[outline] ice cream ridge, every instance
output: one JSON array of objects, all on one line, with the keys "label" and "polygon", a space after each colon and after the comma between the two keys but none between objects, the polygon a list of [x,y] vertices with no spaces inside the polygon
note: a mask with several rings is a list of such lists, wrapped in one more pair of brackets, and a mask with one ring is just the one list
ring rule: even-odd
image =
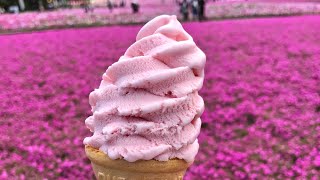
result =
[{"label": "ice cream ridge", "polygon": [[84,138],[84,144],[105,153],[111,160],[122,159],[131,163],[140,160],[148,160],[167,161],[171,159],[180,159],[192,164],[200,146],[197,139],[200,132],[201,124],[200,117],[204,109],[204,102],[197,92],[202,88],[204,77],[204,67],[206,60],[205,54],[198,48],[193,39],[183,28],[175,16],[162,15],[153,19],[143,26],[136,37],[136,42],[130,46],[121,58],[109,67],[103,75],[100,86],[89,95],[89,102],[92,108],[93,115],[87,118],[85,124],[94,135]]}]

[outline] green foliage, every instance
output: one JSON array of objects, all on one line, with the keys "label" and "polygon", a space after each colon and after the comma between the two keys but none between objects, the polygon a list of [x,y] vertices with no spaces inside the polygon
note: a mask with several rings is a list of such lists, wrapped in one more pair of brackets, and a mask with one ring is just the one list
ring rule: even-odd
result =
[{"label": "green foliage", "polygon": [[12,5],[16,5],[19,3],[15,0],[0,0],[0,7],[2,7],[6,9],[7,8]]}]

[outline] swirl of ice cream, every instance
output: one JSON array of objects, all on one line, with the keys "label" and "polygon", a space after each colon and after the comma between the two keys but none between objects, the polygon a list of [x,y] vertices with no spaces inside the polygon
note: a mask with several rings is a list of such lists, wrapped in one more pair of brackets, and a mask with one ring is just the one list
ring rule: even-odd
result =
[{"label": "swirl of ice cream", "polygon": [[183,28],[175,16],[161,15],[148,22],[139,32],[135,43],[129,47],[123,56],[115,63],[108,68],[103,77],[100,87],[92,92],[89,97],[89,102],[92,107],[93,115],[86,119],[85,123],[94,135],[84,139],[84,144],[92,146],[104,152],[112,159],[122,158],[130,162],[153,159],[161,161],[177,158],[192,162],[199,149],[197,138],[200,132],[201,122],[200,116],[204,108],[204,101],[198,94],[198,90],[202,87],[204,76],[205,54],[197,47],[192,38]]}]

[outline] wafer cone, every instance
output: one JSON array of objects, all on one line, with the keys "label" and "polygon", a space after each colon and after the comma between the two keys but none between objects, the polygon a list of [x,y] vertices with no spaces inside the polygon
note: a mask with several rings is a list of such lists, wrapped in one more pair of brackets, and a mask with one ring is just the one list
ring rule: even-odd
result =
[{"label": "wafer cone", "polygon": [[92,166],[96,177],[99,180],[182,180],[186,170],[193,163],[187,163],[186,161],[178,159],[173,159],[168,161],[146,160],[141,160],[134,162],[129,162],[122,159],[114,160],[110,159],[106,154],[101,151],[90,146],[85,147],[86,154],[91,161]]}]

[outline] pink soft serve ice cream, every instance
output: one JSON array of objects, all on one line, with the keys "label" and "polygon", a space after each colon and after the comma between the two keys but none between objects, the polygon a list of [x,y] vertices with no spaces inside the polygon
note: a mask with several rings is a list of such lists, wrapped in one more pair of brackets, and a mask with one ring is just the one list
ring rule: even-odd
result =
[{"label": "pink soft serve ice cream", "polygon": [[183,28],[175,16],[163,15],[155,18],[142,27],[136,38],[136,42],[130,46],[123,56],[115,63],[109,67],[103,76],[100,86],[90,94],[89,101],[92,108],[93,115],[86,119],[85,123],[94,135],[84,139],[84,144],[89,145],[104,152],[112,159],[122,158],[130,162],[153,159],[163,161],[176,158],[183,159],[188,162],[192,162],[199,149],[197,138],[200,132],[201,122],[200,116],[204,109],[204,101],[197,93],[202,86],[204,77],[205,54],[197,47],[192,38]]}]

